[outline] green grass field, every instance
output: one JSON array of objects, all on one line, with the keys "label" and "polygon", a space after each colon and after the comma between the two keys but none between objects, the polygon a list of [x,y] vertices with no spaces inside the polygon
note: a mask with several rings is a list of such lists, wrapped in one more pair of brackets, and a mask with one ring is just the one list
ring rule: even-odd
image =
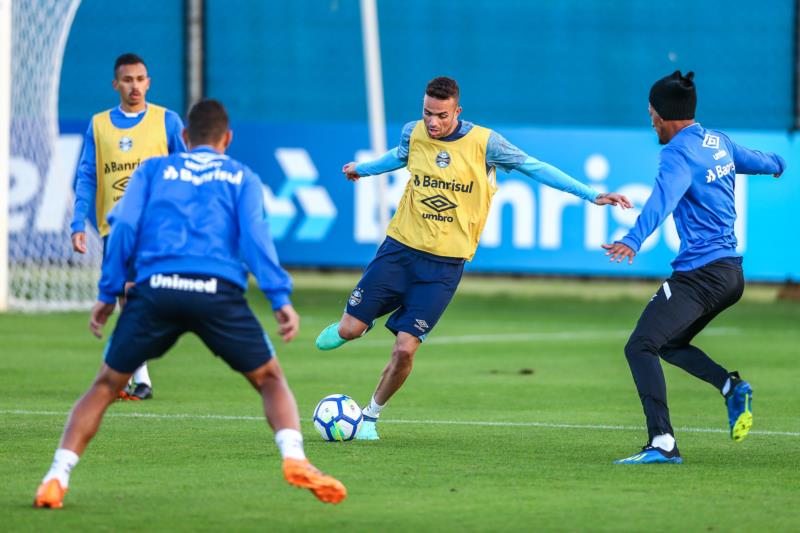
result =
[{"label": "green grass field", "polygon": [[[74,472],[63,511],[32,510],[34,490],[49,465],[69,407],[86,388],[100,364],[102,345],[87,332],[87,314],[0,315],[0,531],[503,531],[507,530],[678,531],[797,531],[800,523],[800,304],[772,301],[772,289],[749,288],[745,300],[719,318],[697,341],[730,370],[737,369],[754,385],[754,430],[742,444],[728,439],[725,407],[717,391],[674,368],[666,368],[672,415],[685,465],[615,466],[610,461],[636,451],[646,439],[640,406],[622,351],[628,333],[658,283],[600,283],[468,278],[435,331],[418,353],[415,369],[405,386],[383,413],[380,442],[324,443],[309,422],[314,405],[324,395],[340,391],[366,402],[388,357],[392,337],[383,327],[334,352],[317,352],[312,345],[318,330],[338,318],[357,273],[327,277],[299,276],[295,304],[303,316],[301,337],[277,350],[303,414],[307,454],[321,468],[340,478],[349,487],[349,499],[337,506],[322,505],[309,493],[284,484],[278,455],[255,393],[195,338],[185,336],[166,357],[151,364],[156,399],[149,402],[115,404]],[[269,309],[258,292],[251,299],[268,332],[276,330]]]}]

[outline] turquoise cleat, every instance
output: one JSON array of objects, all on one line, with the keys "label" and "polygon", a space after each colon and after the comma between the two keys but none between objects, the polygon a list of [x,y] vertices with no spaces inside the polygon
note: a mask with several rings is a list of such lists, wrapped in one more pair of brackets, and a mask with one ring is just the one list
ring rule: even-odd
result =
[{"label": "turquoise cleat", "polygon": [[683,462],[676,445],[670,453],[658,448],[648,445],[643,447],[642,451],[629,457],[623,459],[615,460],[613,464],[682,464]]},{"label": "turquoise cleat", "polygon": [[731,374],[732,387],[725,399],[728,412],[730,431],[730,436],[734,442],[740,442],[748,435],[753,423],[752,407],[753,391],[749,383],[738,378],[738,373]]},{"label": "turquoise cleat", "polygon": [[[338,321],[325,328],[319,335],[316,340],[316,347],[320,350],[326,351],[336,349],[349,341],[340,337],[338,333],[339,323]],[[361,335],[363,337],[367,333],[375,326],[376,322],[374,319],[364,331]]]},{"label": "turquoise cleat", "polygon": [[337,348],[349,341],[340,337],[338,333],[339,323],[337,322],[325,328],[319,335],[316,340],[316,347],[320,350],[332,350]]},{"label": "turquoise cleat", "polygon": [[356,440],[381,440],[377,432],[376,427],[377,418],[369,417],[365,415],[362,423],[355,437]]}]

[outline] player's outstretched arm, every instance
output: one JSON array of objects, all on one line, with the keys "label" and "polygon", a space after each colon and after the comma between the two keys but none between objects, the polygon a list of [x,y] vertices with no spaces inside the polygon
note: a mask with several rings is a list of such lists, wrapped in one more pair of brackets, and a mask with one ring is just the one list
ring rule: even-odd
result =
[{"label": "player's outstretched arm", "polygon": [[786,166],[786,162],[780,155],[773,153],[764,153],[757,150],[753,150],[735,143],[729,138],[727,138],[732,152],[731,156],[735,164],[737,173],[746,174],[769,174],[778,179],[783,173]]},{"label": "player's outstretched arm", "polygon": [[683,155],[677,151],[666,149],[662,151],[659,166],[659,172],[650,196],[646,202],[633,227],[624,237],[615,243],[602,245],[611,261],[619,263],[627,258],[628,264],[632,264],[633,258],[640,248],[642,243],[656,230],[673,211],[691,184],[691,173]]},{"label": "player's outstretched arm", "polygon": [[618,193],[601,193],[570,176],[554,166],[530,156],[507,140],[497,132],[492,131],[488,140],[486,156],[487,165],[496,167],[508,172],[516,170],[530,178],[548,186],[574,195],[598,205],[608,205],[619,206],[624,209],[633,207],[631,203],[625,196]]},{"label": "player's outstretched arm", "polygon": [[362,177],[382,174],[402,168],[407,165],[411,134],[417,123],[415,120],[404,125],[401,131],[400,141],[398,146],[387,152],[375,160],[360,163],[350,162],[343,166],[342,171],[348,180],[355,182]]},{"label": "player's outstretched arm", "polygon": [[343,166],[342,171],[348,180],[355,181],[362,177],[382,174],[402,168],[407,165],[407,155],[404,160],[398,156],[399,148],[394,148],[375,160],[360,163],[350,162]]},{"label": "player's outstretched arm", "polygon": [[632,204],[626,196],[616,192],[606,193],[601,193],[570,176],[554,166],[531,157],[527,156],[526,161],[515,169],[533,179],[548,186],[574,195],[598,205],[608,205],[619,206],[624,209],[631,208]]}]

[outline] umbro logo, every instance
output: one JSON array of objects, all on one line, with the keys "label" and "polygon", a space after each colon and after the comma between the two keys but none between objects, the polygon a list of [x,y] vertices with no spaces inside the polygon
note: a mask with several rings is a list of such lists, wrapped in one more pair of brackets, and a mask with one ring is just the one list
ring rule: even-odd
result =
[{"label": "umbro logo", "polygon": [[112,184],[112,188],[116,190],[121,192],[125,192],[126,189],[130,178],[131,177],[127,176],[116,181]]},{"label": "umbro logo", "polygon": [[706,134],[701,145],[706,148],[718,149],[720,145],[720,138],[717,136],[709,134]]},{"label": "umbro logo", "polygon": [[439,213],[458,207],[458,205],[452,202],[443,195],[436,195],[422,200],[421,199],[421,203]]},{"label": "umbro logo", "polygon": [[420,319],[416,319],[415,322],[414,327],[421,331],[421,332],[425,333],[426,330],[429,329],[429,326],[425,320]]}]

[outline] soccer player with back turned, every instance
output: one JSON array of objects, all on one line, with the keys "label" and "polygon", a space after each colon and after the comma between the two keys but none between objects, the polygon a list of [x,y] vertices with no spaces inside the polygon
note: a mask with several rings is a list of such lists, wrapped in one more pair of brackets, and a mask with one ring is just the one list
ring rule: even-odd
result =
[{"label": "soccer player with back turned", "polygon": [[90,324],[97,337],[115,308],[115,300],[123,295],[128,262],[134,260],[137,276],[105,351],[105,362],[91,387],[73,407],[51,467],[36,493],[35,507],[61,508],[72,468],[98,429],[104,412],[127,382],[132,372],[148,359],[161,357],[183,333],[193,332],[234,370],[242,373],[262,397],[265,412],[283,459],[283,474],[288,483],[311,490],[322,502],[338,503],[346,497],[346,488],[337,480],[316,470],[305,457],[296,404],[269,340],[244,299],[248,265],[271,304],[285,342],[298,334],[299,318],[290,301],[291,279],[279,264],[267,222],[260,179],[247,167],[223,154],[233,138],[224,107],[217,101],[205,100],[190,109],[185,137],[191,151],[147,160],[134,172],[125,195],[109,216],[111,230],[99,288],[99,299],[92,311]]},{"label": "soccer player with back turned", "polygon": [[740,300],[744,287],[742,257],[736,252],[737,240],[733,230],[736,217],[734,193],[736,174],[771,174],[778,178],[785,169],[785,161],[777,154],[757,152],[736,144],[722,132],[706,129],[695,121],[696,91],[692,71],[684,75],[678,71],[655,82],[651,89],[649,112],[662,149],[655,186],[633,228],[619,242],[603,245],[612,260],[632,262],[642,243],[672,213],[682,245],[672,264],[673,272],[646,306],[624,350],[643,406],[647,422],[648,442],[641,452],[615,462],[619,464],[682,463],[667,408],[666,385],[659,357],[710,384],[723,395],[728,411],[730,435],[735,443],[744,439],[752,426],[752,387],[735,372],[729,372],[691,342],[719,313]]},{"label": "soccer player with back turned", "polygon": [[[71,232],[73,250],[82,254],[87,252],[85,226],[87,217],[94,222],[105,246],[109,231],[107,215],[122,196],[133,171],[148,158],[186,150],[181,135],[183,124],[177,113],[146,101],[146,97],[151,81],[144,60],[136,54],[126,53],[116,58],[112,86],[119,94],[120,106],[95,114],[86,133],[84,145],[76,176],[76,194]],[[134,400],[152,399],[152,384],[147,367],[144,363],[133,375],[130,387],[121,393],[122,398]]]},{"label": "soccer player with back turned", "polygon": [[537,181],[599,205],[630,205],[625,197],[616,193],[601,194],[550,165],[530,157],[494,131],[460,119],[459,88],[454,79],[439,76],[427,85],[423,102],[423,119],[404,125],[399,146],[374,161],[344,165],[343,172],[350,181],[407,167],[411,177],[387,232],[387,237],[350,296],[342,319],[325,329],[317,339],[317,347],[327,351],[365,334],[377,317],[393,312],[385,326],[397,336],[390,358],[370,402],[363,410],[365,420],[357,435],[357,439],[378,440],[376,423],[381,411],[393,394],[398,391],[412,370],[413,359],[420,344],[433,329],[449,303],[460,281],[465,262],[473,258],[496,188],[496,167],[508,172],[516,170]]}]

